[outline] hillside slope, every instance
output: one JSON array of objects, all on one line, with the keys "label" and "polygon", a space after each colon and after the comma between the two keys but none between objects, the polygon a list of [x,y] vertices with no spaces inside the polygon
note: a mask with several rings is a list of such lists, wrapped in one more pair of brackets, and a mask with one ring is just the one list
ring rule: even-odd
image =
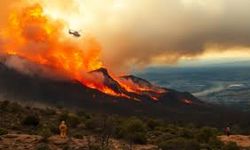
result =
[{"label": "hillside slope", "polygon": [[124,97],[111,96],[94,89],[89,88],[77,81],[65,80],[54,80],[49,78],[41,77],[38,75],[33,75],[31,76],[20,73],[13,69],[11,69],[0,63],[0,94],[4,95],[5,99],[13,99],[20,102],[43,103],[54,106],[60,106],[77,109],[84,109],[96,112],[113,113],[125,115],[131,115],[152,116],[172,120],[181,121],[204,122],[204,120],[212,120],[216,124],[215,122],[233,122],[239,119],[243,119],[247,116],[239,112],[232,111],[218,106],[205,103],[201,101],[189,93],[176,91],[171,89],[167,89],[167,92],[160,96],[157,101],[153,100],[148,95],[136,95],[136,97],[142,101],[137,101]]}]

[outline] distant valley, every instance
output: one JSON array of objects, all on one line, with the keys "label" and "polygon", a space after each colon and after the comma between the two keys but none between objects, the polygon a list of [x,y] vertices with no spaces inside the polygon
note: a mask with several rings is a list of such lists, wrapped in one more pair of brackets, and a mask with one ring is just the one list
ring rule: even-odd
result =
[{"label": "distant valley", "polygon": [[167,68],[151,68],[147,69],[143,72],[137,73],[141,76],[153,82],[167,87],[176,89],[182,91],[187,91],[198,97],[204,101],[221,104],[228,106],[233,106],[234,108],[238,108],[245,111],[250,111],[250,67],[247,66],[247,63],[242,63],[233,65],[232,64],[219,65],[220,67],[214,65],[203,67]]}]

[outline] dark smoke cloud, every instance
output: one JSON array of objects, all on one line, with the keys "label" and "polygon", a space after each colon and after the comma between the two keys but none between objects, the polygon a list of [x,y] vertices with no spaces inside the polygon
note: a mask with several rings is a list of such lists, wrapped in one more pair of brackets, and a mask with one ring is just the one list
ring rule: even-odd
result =
[{"label": "dark smoke cloud", "polygon": [[[124,8],[115,12],[109,14],[101,11],[99,25],[96,25],[95,31],[105,50],[104,54],[105,60],[109,65],[119,69],[122,65],[128,68],[139,66],[149,65],[155,62],[159,56],[164,63],[174,63],[183,57],[196,57],[204,53],[208,49],[212,49],[216,46],[216,50],[225,50],[231,48],[250,47],[250,21],[248,12],[250,4],[250,0],[174,0],[159,0],[155,1],[149,0],[143,0],[135,1],[129,0],[124,2]],[[94,23],[98,24],[98,21]]]},{"label": "dark smoke cloud", "polygon": [[211,49],[215,49],[221,51],[234,48],[237,49],[245,48],[244,51],[248,51],[250,44],[250,16],[249,12],[250,0],[135,0],[109,0],[105,1],[93,0],[63,0],[55,0],[52,4],[47,0],[41,0],[45,7],[49,7],[63,14],[61,19],[72,14],[75,18],[74,23],[78,26],[82,25],[83,35],[89,33],[95,35],[103,46],[103,58],[107,67],[117,70],[124,70],[124,68],[133,68],[142,67],[159,62],[164,63],[174,63],[183,57],[197,57]]}]

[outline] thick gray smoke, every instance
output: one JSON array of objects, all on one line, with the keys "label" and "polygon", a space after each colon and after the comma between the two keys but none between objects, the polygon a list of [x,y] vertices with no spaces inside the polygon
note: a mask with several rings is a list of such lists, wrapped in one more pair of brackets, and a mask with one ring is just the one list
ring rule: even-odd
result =
[{"label": "thick gray smoke", "polygon": [[250,44],[250,14],[249,12],[250,0],[135,0],[109,0],[105,1],[95,0],[57,0],[53,1],[43,0],[36,0],[42,3],[47,13],[51,13],[55,18],[64,19],[69,23],[69,27],[81,30],[83,35],[88,34],[96,36],[103,48],[103,57],[105,65],[109,68],[116,70],[127,68],[145,66],[154,63],[174,63],[184,57],[196,57],[202,54],[208,50],[215,49],[218,51],[224,51],[231,48],[247,51]]},{"label": "thick gray smoke", "polygon": [[105,56],[110,58],[106,60],[112,65],[117,64],[117,69],[121,63],[126,66],[142,65],[147,65],[155,62],[160,58],[163,63],[173,63],[184,57],[196,57],[203,53],[208,49],[225,50],[231,48],[250,47],[250,22],[248,10],[250,5],[250,0],[173,0],[159,0],[155,1],[149,0],[142,0],[140,1],[132,1],[128,2],[128,9],[115,19],[119,20],[117,29],[115,31],[116,26],[110,26],[100,25],[104,26],[102,34],[99,35],[106,51],[110,51],[109,56]]}]

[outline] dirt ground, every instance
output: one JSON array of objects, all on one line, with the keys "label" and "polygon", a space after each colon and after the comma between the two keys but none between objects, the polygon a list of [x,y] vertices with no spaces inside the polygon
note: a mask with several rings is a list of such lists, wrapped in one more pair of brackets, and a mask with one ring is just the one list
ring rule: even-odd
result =
[{"label": "dirt ground", "polygon": [[[37,135],[19,134],[8,134],[6,135],[0,136],[0,150],[35,150],[37,149],[39,145],[44,144],[43,138],[42,137]],[[56,135],[52,136],[47,139],[46,144],[50,149],[55,150],[63,150],[66,146],[72,149],[73,150],[88,150],[89,143],[90,141],[94,142],[94,138],[92,137],[88,138],[90,139],[89,141],[87,137],[82,138],[84,139],[68,138],[62,139],[62,138]],[[110,148],[113,150],[124,150],[128,149],[127,145],[123,142],[118,140],[112,139],[111,138],[110,144]],[[133,145],[133,150],[158,150],[157,146],[153,145]]]},{"label": "dirt ground", "polygon": [[240,135],[232,135],[228,136],[222,135],[224,136],[218,136],[219,139],[225,143],[231,142],[235,142],[238,146],[245,148],[250,148],[250,136]]}]

